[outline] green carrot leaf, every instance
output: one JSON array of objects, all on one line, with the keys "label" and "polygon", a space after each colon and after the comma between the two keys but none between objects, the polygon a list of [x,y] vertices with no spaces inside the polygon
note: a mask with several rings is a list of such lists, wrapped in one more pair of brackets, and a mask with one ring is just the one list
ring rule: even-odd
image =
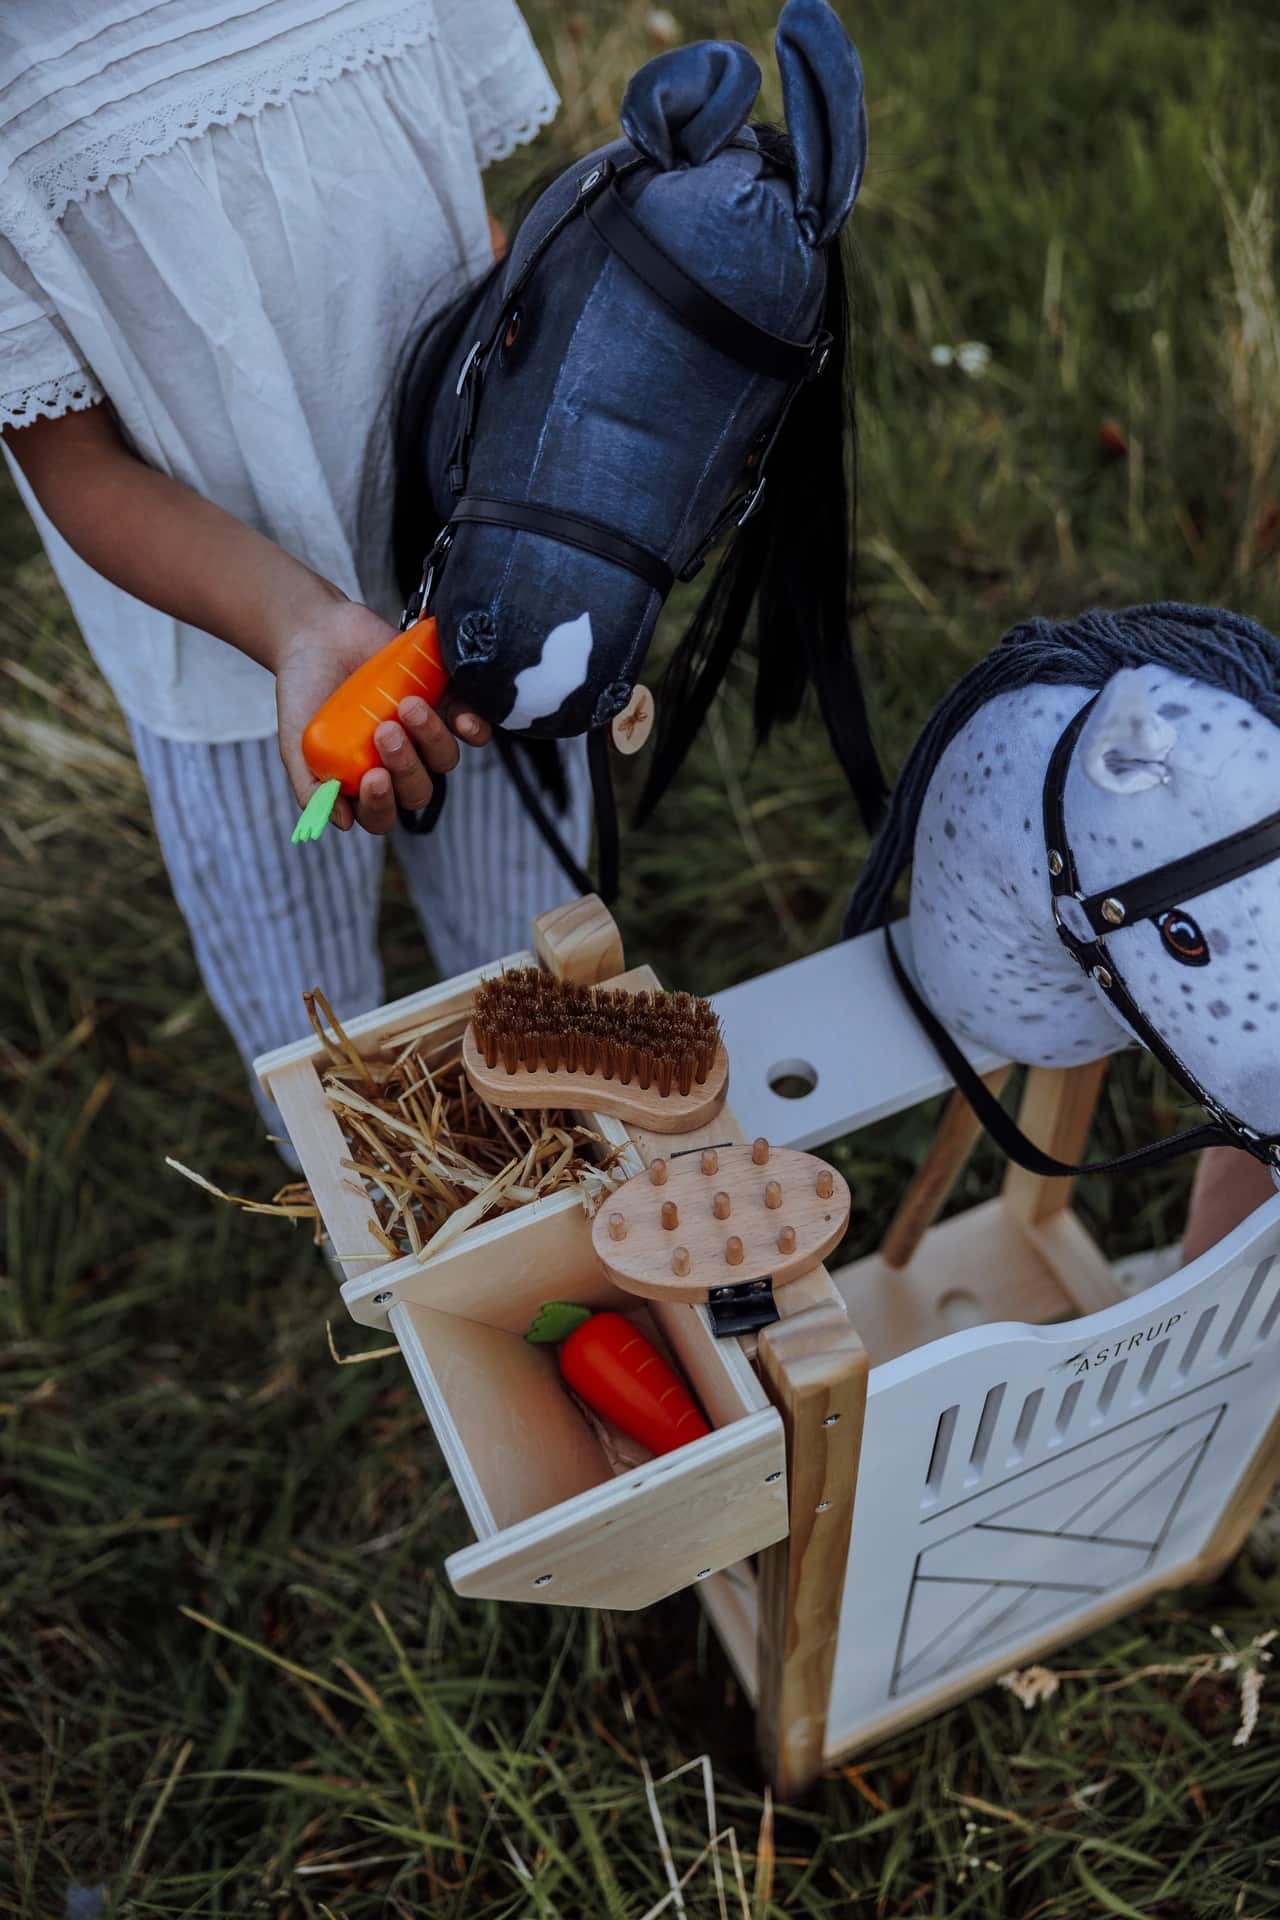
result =
[{"label": "green carrot leaf", "polygon": [[576,1303],[559,1301],[553,1301],[542,1305],[525,1337],[526,1341],[535,1344],[557,1344],[563,1341],[591,1316],[591,1310]]},{"label": "green carrot leaf", "polygon": [[330,779],[317,788],[304,808],[292,833],[291,844],[315,841],[319,838],[327,826],[340,791],[340,780]]}]

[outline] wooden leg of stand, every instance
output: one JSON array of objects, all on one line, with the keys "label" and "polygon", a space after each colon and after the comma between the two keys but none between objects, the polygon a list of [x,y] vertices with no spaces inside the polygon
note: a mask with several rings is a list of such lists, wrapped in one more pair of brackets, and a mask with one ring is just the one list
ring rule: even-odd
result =
[{"label": "wooden leg of stand", "polygon": [[[1059,1160],[1078,1161],[1083,1150],[1109,1063],[1104,1059],[1073,1068],[1030,1068],[1019,1114],[1020,1126],[1036,1144]],[[1027,1226],[1039,1226],[1069,1205],[1072,1183],[1069,1178],[1051,1179],[1011,1165],[1003,1189],[1005,1203]]]},{"label": "wooden leg of stand", "polygon": [[795,1799],[814,1782],[821,1770],[840,1614],[846,1572],[869,1369],[868,1356],[841,1307],[824,1304],[781,1321],[760,1334],[758,1353],[762,1382],[782,1416],[787,1442],[790,1529],[788,1537],[759,1556],[758,1595],[759,1736],[763,1763],[780,1799]]},{"label": "wooden leg of stand", "polygon": [[[907,1188],[879,1249],[885,1265],[898,1271],[907,1268],[923,1236],[933,1224],[968,1159],[983,1127],[964,1096],[956,1091],[949,1100],[933,1141]],[[998,1097],[1011,1071],[1005,1067],[983,1077],[988,1088]]]}]

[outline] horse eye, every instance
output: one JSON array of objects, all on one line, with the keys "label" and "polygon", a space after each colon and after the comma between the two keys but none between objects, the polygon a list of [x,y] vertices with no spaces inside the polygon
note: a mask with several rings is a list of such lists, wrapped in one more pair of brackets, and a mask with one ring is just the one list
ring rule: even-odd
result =
[{"label": "horse eye", "polygon": [[522,308],[516,307],[509,317],[508,324],[504,334],[503,342],[504,348],[509,349],[514,347],[520,335],[523,318]]},{"label": "horse eye", "polygon": [[1156,924],[1165,948],[1180,963],[1190,966],[1204,966],[1209,963],[1210,953],[1206,937],[1196,922],[1184,910],[1172,909],[1159,914]]}]

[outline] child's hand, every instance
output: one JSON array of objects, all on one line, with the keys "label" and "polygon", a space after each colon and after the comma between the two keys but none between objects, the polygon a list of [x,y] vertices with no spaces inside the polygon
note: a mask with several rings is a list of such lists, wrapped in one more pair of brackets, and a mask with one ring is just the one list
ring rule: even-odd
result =
[{"label": "child's hand", "polygon": [[[369,609],[336,597],[312,612],[276,649],[277,711],[281,754],[299,804],[304,806],[320,783],[307,766],[301,750],[302,733],[315,712],[348,675],[395,636],[395,630]],[[396,823],[398,805],[413,812],[429,804],[433,791],[432,774],[445,774],[459,763],[457,737],[471,745],[483,745],[491,736],[490,726],[473,713],[453,707],[447,697],[441,712],[433,711],[422,698],[412,696],[399,704],[399,721],[384,721],[373,737],[384,767],[365,774],[355,803],[340,795],[331,817],[334,824],[346,830],[354,821],[370,833],[387,834]]]}]

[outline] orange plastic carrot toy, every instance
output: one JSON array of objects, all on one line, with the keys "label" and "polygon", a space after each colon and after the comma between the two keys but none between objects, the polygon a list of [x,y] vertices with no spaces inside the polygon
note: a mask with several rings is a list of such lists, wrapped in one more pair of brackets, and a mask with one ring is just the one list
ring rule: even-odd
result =
[{"label": "orange plastic carrot toy", "polygon": [[435,619],[429,618],[416,623],[367,660],[334,691],[308,723],[302,738],[303,753],[310,770],[323,782],[304,809],[291,837],[294,844],[318,839],[328,822],[339,793],[355,797],[364,774],[382,764],[374,743],[374,732],[383,722],[395,718],[400,702],[418,692],[434,708],[449,681],[439,654]]},{"label": "orange plastic carrot toy", "polygon": [[625,1317],[613,1311],[596,1312],[571,1302],[545,1302],[525,1338],[533,1344],[560,1344],[559,1362],[562,1377],[590,1408],[659,1456],[707,1435],[710,1430],[687,1388],[649,1340]]}]

